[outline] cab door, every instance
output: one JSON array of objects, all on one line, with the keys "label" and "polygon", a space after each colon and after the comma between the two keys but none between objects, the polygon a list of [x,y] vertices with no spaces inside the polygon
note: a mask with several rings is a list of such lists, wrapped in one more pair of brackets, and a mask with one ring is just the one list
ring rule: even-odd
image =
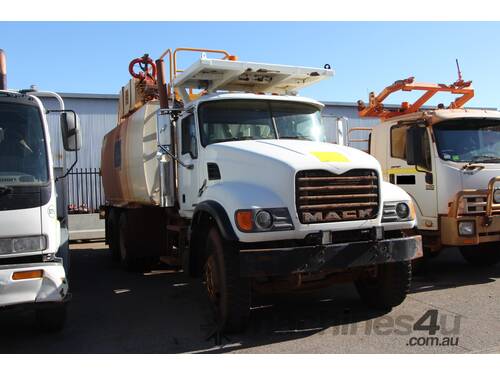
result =
[{"label": "cab door", "polygon": [[187,113],[178,120],[177,132],[178,146],[178,157],[180,162],[177,169],[178,173],[178,200],[181,210],[187,212],[193,212],[194,210],[199,188],[199,175],[198,145],[195,115],[192,113]]},{"label": "cab door", "polygon": [[[389,182],[397,185],[403,189],[412,197],[416,207],[418,223],[419,229],[434,230],[438,230],[437,210],[436,175],[433,171],[434,158],[432,157],[431,138],[428,130],[423,122],[415,122],[411,123],[405,122],[393,125],[389,130],[390,144],[387,151],[388,170],[386,171]],[[407,153],[407,139],[408,131],[414,127],[419,127],[421,130],[419,143],[423,157],[425,161],[425,166],[417,166],[408,162]]]}]

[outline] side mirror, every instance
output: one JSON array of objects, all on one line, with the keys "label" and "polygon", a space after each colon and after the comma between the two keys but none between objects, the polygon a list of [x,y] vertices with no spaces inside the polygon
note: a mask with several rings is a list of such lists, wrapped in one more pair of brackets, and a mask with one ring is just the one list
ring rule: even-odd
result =
[{"label": "side mirror", "polygon": [[406,160],[409,165],[415,165],[417,168],[420,167],[426,170],[428,169],[427,163],[425,157],[423,141],[426,133],[426,128],[422,126],[412,126],[408,128],[406,136]]},{"label": "side mirror", "polygon": [[193,159],[198,157],[197,146],[197,140],[195,136],[193,134],[190,138],[190,153]]},{"label": "side mirror", "polygon": [[157,119],[157,139],[158,145],[165,146],[171,146],[172,142],[171,135],[171,117],[169,113],[164,113],[158,112]]},{"label": "side mirror", "polygon": [[60,114],[60,121],[62,137],[64,149],[67,151],[76,151],[80,150],[82,142],[82,137],[80,131],[80,126],[79,119],[75,112],[71,111],[65,111]]}]

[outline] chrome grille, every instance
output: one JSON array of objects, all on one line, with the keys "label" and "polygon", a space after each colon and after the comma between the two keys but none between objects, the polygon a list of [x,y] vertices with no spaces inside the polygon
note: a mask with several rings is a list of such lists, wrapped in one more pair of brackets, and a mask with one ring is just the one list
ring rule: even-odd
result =
[{"label": "chrome grille", "polygon": [[316,170],[300,171],[296,176],[296,205],[300,223],[313,223],[372,219],[377,216],[379,205],[379,187],[377,174],[374,170],[358,169],[346,172],[340,176],[324,170]]}]

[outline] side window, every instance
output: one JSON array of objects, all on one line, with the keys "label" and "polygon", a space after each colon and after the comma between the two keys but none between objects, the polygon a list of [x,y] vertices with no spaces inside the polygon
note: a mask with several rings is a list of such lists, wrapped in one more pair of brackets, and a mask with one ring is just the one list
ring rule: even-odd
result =
[{"label": "side window", "polygon": [[396,125],[391,128],[391,156],[395,158],[406,160],[406,133],[409,125]]},{"label": "side window", "polygon": [[190,154],[192,158],[197,158],[197,151],[196,132],[196,128],[195,124],[194,115],[191,114],[181,120],[182,145],[181,150],[182,155],[186,154]]}]

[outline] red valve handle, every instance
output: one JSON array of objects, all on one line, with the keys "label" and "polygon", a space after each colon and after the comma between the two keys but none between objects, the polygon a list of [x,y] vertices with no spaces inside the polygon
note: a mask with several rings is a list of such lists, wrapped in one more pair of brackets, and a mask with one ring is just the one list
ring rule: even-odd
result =
[{"label": "red valve handle", "polygon": [[[134,78],[143,79],[147,76],[155,81],[156,73],[156,66],[153,60],[148,56],[146,55],[142,57],[134,59],[130,62],[129,67],[129,72]],[[137,73],[133,70],[136,64],[138,64],[142,70],[141,72]]]}]

